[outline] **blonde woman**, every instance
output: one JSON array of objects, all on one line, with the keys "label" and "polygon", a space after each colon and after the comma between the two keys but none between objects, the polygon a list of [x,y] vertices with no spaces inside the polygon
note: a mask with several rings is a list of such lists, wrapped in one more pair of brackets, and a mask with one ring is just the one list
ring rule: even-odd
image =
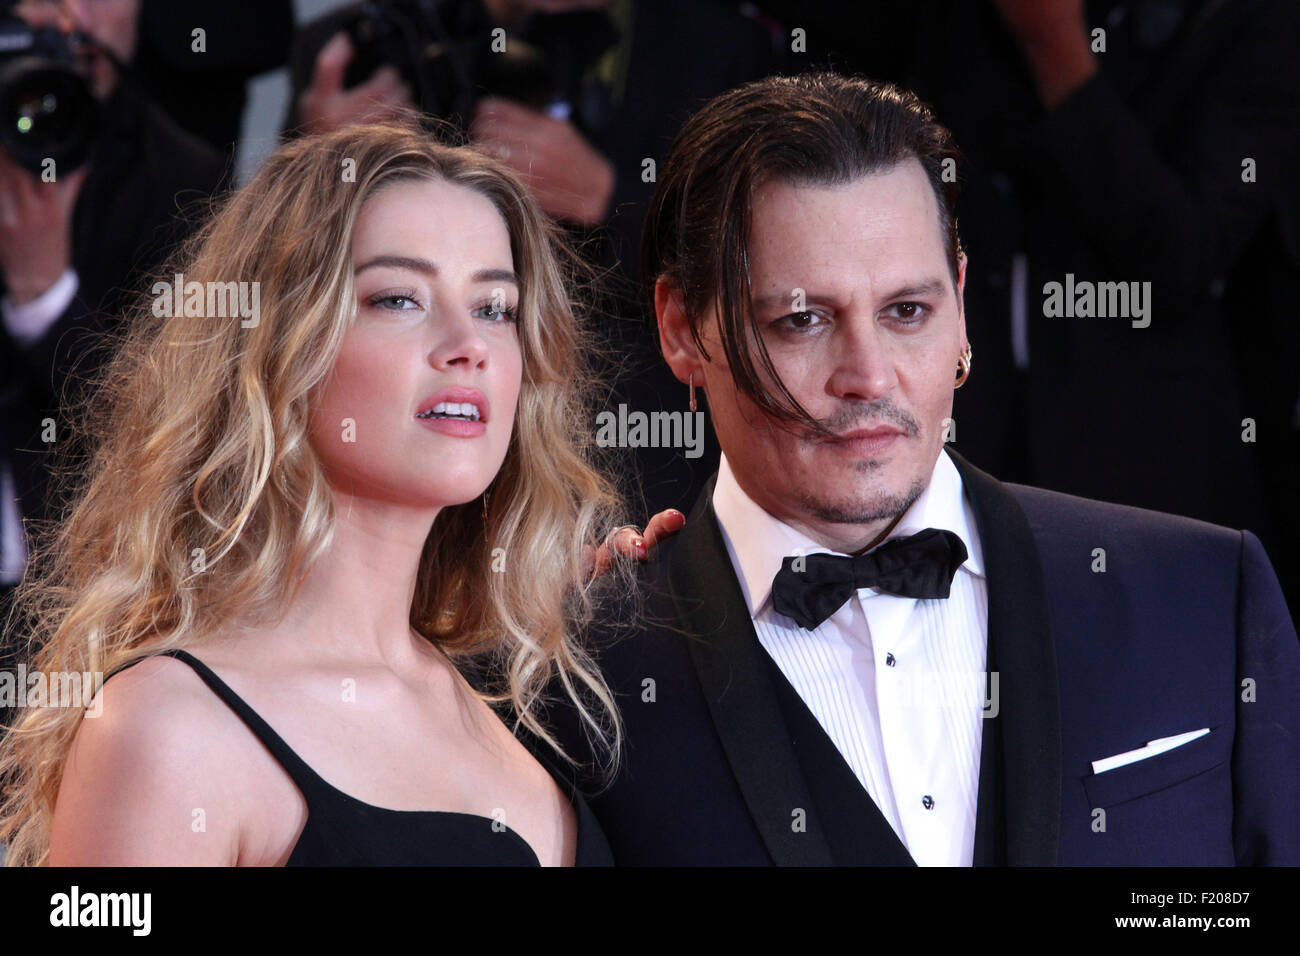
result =
[{"label": "blonde woman", "polygon": [[[88,409],[87,433],[98,436],[63,522],[37,557],[17,597],[42,673],[107,673],[91,708],[29,707],[0,751],[7,787],[0,823],[8,864],[608,864],[608,848],[584,801],[567,786],[550,734],[535,716],[542,687],[557,677],[611,756],[620,732],[614,703],[573,635],[594,612],[589,546],[612,522],[618,499],[591,461],[581,331],[567,290],[574,258],[517,180],[495,161],[400,126],[355,127],[282,147],[179,257],[181,303],[162,283],[136,320]],[[238,316],[189,315],[192,289],[240,293]]]}]

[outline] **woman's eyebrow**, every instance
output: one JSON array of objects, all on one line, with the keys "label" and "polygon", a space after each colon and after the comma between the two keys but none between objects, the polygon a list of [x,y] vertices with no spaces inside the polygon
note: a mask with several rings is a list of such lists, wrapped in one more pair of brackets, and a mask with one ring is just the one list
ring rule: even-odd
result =
[{"label": "woman's eyebrow", "polygon": [[[438,276],[439,270],[435,263],[421,258],[388,254],[376,256],[356,267],[355,274],[359,274],[367,269],[375,267],[395,267],[417,272],[433,277]],[[519,284],[518,276],[510,270],[488,268],[476,271],[471,277],[474,282],[504,281]]]},{"label": "woman's eyebrow", "polygon": [[431,276],[436,276],[439,271],[437,266],[429,260],[414,257],[387,254],[376,256],[356,267],[355,272],[357,274],[374,267],[392,267],[405,269],[425,274]]}]

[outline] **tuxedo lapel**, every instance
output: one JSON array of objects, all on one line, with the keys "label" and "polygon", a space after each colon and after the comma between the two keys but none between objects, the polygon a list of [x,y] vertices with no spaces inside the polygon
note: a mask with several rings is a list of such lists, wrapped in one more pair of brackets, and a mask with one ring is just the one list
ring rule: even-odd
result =
[{"label": "tuxedo lapel", "polygon": [[[672,598],[714,723],[741,792],[769,853],[777,865],[832,865],[835,861],[816,818],[814,802],[796,756],[752,623],[713,514],[711,501],[714,479],[710,480],[674,545],[666,567]],[[797,828],[798,810],[806,814],[806,828]]]},{"label": "tuxedo lapel", "polygon": [[1056,864],[1060,813],[1061,750],[1058,679],[1046,594],[1034,539],[1023,511],[1001,482],[970,464],[950,449],[945,449],[958,469],[974,511],[983,552],[988,594],[988,671],[998,674],[998,716],[984,719],[975,847],[975,863],[1001,862],[1000,847],[1006,847],[1005,862],[1011,865],[1051,866]]}]

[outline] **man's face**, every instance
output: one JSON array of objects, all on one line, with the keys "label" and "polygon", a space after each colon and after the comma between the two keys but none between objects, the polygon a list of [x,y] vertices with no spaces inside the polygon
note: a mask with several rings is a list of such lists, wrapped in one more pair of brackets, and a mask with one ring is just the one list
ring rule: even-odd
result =
[{"label": "man's face", "polygon": [[867,176],[842,187],[804,187],[776,181],[759,188],[754,197],[749,263],[757,329],[784,384],[805,409],[839,437],[827,440],[798,425],[794,431],[771,420],[735,386],[717,335],[716,314],[705,324],[701,335],[713,361],[700,363],[717,436],[740,485],[767,512],[839,551],[856,551],[888,529],[926,487],[943,444],[944,420],[950,416],[958,357],[966,340],[961,298],[966,268],[962,258],[956,289],[949,272],[934,192],[919,162],[913,158],[884,173]]}]

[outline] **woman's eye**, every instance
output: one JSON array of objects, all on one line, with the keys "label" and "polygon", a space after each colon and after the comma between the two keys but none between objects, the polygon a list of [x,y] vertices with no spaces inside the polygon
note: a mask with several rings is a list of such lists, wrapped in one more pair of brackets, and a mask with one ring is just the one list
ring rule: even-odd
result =
[{"label": "woman's eye", "polygon": [[376,296],[369,300],[370,305],[392,310],[398,310],[419,309],[419,304],[410,294],[394,293]]},{"label": "woman's eye", "polygon": [[477,317],[489,318],[494,322],[517,322],[517,314],[516,307],[503,307],[491,303],[487,303],[477,308],[473,314]]}]

